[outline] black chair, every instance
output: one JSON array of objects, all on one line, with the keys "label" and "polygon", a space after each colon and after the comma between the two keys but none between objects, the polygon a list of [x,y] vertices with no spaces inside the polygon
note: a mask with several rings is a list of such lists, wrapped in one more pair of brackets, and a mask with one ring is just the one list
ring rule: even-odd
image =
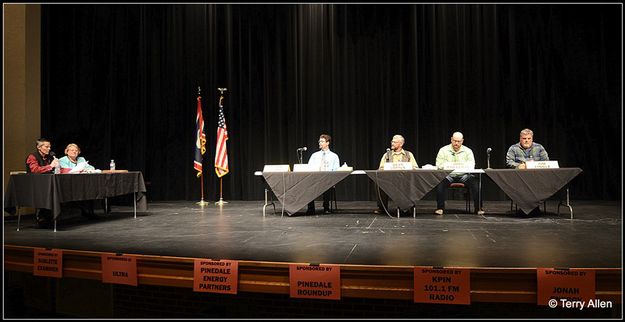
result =
[{"label": "black chair", "polygon": [[465,210],[467,213],[471,213],[470,194],[469,188],[463,183],[455,182],[457,183],[451,183],[449,186],[449,191],[452,191],[452,195],[455,191],[461,191],[465,200]]}]

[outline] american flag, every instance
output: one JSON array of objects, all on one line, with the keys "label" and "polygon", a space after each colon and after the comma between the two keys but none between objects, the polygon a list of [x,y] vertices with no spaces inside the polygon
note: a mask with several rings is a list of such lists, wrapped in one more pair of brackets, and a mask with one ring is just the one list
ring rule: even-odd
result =
[{"label": "american flag", "polygon": [[229,172],[228,164],[227,147],[226,141],[228,140],[228,136],[222,102],[223,100],[223,96],[221,96],[219,102],[219,117],[217,131],[217,140],[215,158],[215,170],[218,177],[221,177],[225,175]]},{"label": "american flag", "polygon": [[201,96],[198,96],[197,101],[196,128],[196,139],[195,150],[194,169],[198,171],[197,176],[199,178],[202,174],[202,170],[203,156],[206,151],[205,145],[206,141],[204,130],[204,122],[202,113],[201,100]]}]

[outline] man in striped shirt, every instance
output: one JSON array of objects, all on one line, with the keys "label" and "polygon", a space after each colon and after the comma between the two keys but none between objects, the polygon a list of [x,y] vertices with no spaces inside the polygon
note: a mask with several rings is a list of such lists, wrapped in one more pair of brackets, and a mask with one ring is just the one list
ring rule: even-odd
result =
[{"label": "man in striped shirt", "polygon": [[506,163],[508,167],[522,169],[526,168],[525,162],[530,160],[537,161],[548,161],[549,159],[547,152],[544,147],[540,144],[533,142],[533,131],[527,128],[520,131],[520,142],[511,146],[508,150],[506,157]]}]

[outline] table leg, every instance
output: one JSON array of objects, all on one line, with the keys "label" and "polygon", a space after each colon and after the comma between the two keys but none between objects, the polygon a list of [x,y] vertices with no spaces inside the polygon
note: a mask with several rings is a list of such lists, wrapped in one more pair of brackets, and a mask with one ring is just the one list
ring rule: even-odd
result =
[{"label": "table leg", "polygon": [[263,206],[263,217],[267,216],[266,215],[266,208],[268,204],[267,195],[268,192],[267,189],[263,189],[265,190],[265,202]]},{"label": "table leg", "polygon": [[567,186],[566,191],[566,204],[563,204],[562,201],[559,202],[557,210],[557,215],[559,215],[560,211],[559,213],[560,206],[566,206],[569,208],[570,212],[570,218],[572,221],[573,217],[573,209],[571,205],[570,204],[569,193],[569,189]]},{"label": "table leg", "polygon": [[269,191],[266,187],[265,190],[265,202],[263,206],[263,217],[265,217],[266,213],[266,207],[271,204],[273,206],[274,210],[274,215],[276,210],[275,208],[275,204],[273,201],[273,199],[271,203],[268,202],[268,195]]},{"label": "table leg", "polygon": [[479,173],[479,179],[478,196],[478,205],[475,206],[475,213],[482,209],[481,191],[482,185],[482,173]]},{"label": "table leg", "polygon": [[[16,206],[18,216],[17,231],[20,231],[20,224],[21,214],[19,208],[19,206]],[[36,217],[36,214],[35,215]]]}]

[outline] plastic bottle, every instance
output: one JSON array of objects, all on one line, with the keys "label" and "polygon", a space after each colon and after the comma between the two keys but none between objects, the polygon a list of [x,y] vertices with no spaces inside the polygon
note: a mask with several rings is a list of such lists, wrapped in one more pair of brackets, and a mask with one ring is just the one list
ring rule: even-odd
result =
[{"label": "plastic bottle", "polygon": [[111,160],[110,163],[110,170],[115,170],[115,164],[114,160]]},{"label": "plastic bottle", "polygon": [[56,163],[58,164],[56,165],[54,170],[54,174],[59,174],[60,172],[60,163]]}]

